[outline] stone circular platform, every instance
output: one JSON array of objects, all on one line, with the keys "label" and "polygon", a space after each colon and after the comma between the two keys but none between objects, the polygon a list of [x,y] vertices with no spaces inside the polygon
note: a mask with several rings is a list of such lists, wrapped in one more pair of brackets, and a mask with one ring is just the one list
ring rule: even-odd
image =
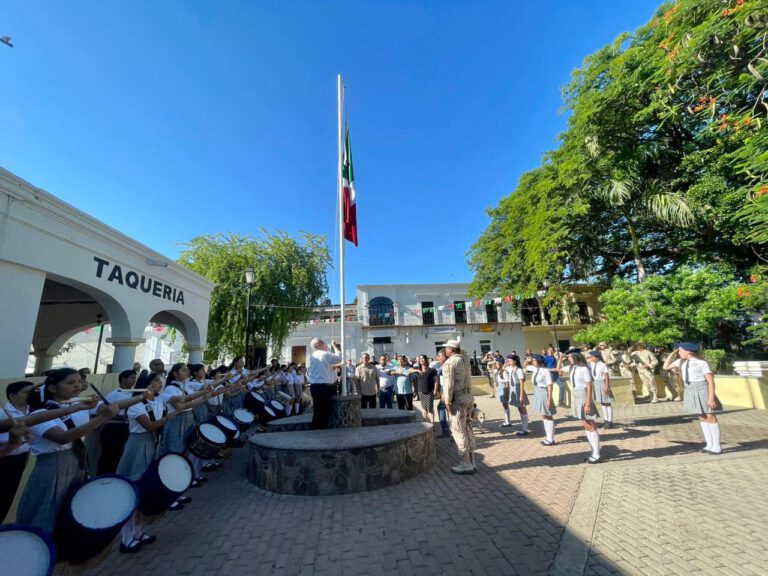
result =
[{"label": "stone circular platform", "polygon": [[435,445],[431,424],[419,422],[387,426],[298,431],[275,434],[256,434],[249,439],[249,455],[246,473],[249,480],[262,489],[285,494],[304,495],[326,495],[351,493],[377,489],[396,484],[431,469],[435,462]]},{"label": "stone circular platform", "polygon": [[[373,426],[380,426],[396,424],[414,423],[417,421],[415,412],[403,410],[385,409],[361,409],[362,427]],[[310,430],[312,418],[312,412],[299,415],[281,418],[268,423],[266,428],[271,432],[280,432]]]}]

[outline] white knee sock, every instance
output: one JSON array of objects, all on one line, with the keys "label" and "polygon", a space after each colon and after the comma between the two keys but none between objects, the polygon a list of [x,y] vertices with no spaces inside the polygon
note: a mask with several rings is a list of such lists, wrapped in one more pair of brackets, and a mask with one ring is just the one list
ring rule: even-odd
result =
[{"label": "white knee sock", "polygon": [[135,526],[134,525],[134,516],[132,515],[129,519],[123,526],[121,532],[121,541],[123,545],[128,546],[134,539]]},{"label": "white knee sock", "polygon": [[592,456],[595,460],[600,458],[600,449],[599,436],[597,431],[586,431],[587,438],[590,445],[592,449]]},{"label": "white knee sock", "polygon": [[543,422],[547,441],[552,442],[554,441],[554,421],[546,418]]},{"label": "white knee sock", "polygon": [[510,411],[508,407],[503,407],[505,418],[505,423],[508,424],[510,423]]},{"label": "white knee sock", "polygon": [[713,442],[712,433],[709,423],[705,421],[701,420],[700,422],[706,441],[706,450],[711,450]]},{"label": "white knee sock", "polygon": [[526,414],[521,414],[521,430],[525,432],[529,431],[528,430],[528,415]]},{"label": "white knee sock", "polygon": [[604,418],[606,422],[613,422],[613,410],[612,405],[603,405],[604,414]]},{"label": "white knee sock", "polygon": [[717,453],[721,452],[720,439],[720,428],[719,423],[710,423],[708,425],[710,430],[712,441],[711,447],[711,451]]}]

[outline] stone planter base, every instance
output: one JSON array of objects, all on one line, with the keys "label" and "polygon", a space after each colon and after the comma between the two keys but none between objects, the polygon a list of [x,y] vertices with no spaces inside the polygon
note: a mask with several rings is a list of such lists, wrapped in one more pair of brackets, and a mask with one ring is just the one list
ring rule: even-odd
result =
[{"label": "stone planter base", "polygon": [[[362,409],[360,412],[362,426],[379,426],[396,424],[415,423],[417,419],[416,413],[411,411],[388,409]],[[268,423],[267,427],[269,432],[279,432],[309,430],[311,429],[312,414],[310,412],[302,415],[281,418]]]},{"label": "stone planter base", "polygon": [[357,428],[362,425],[361,410],[361,396],[334,396],[332,400],[331,428]]},{"label": "stone planter base", "polygon": [[435,449],[432,425],[424,422],[390,426],[375,426],[289,432],[278,434],[255,434],[249,441],[249,456],[246,473],[249,480],[260,488],[277,493],[311,496],[354,493],[391,486],[431,469],[435,462]]}]

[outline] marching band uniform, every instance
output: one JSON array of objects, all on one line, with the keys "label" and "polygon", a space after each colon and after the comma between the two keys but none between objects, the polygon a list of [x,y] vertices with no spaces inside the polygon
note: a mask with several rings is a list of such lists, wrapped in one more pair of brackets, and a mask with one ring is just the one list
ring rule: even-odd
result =
[{"label": "marching band uniform", "polygon": [[604,418],[605,422],[604,427],[609,429],[613,427],[613,409],[612,405],[614,398],[612,391],[610,389],[610,373],[607,364],[601,360],[601,352],[592,351],[588,354],[598,360],[589,364],[589,369],[592,376],[594,395],[596,401],[600,403],[604,411]]},{"label": "marching band uniform", "polygon": [[554,434],[555,426],[553,418],[557,411],[554,400],[553,391],[553,384],[550,370],[544,365],[545,363],[543,356],[537,354],[532,357],[538,364],[538,366],[531,366],[528,370],[532,372],[532,379],[534,387],[534,396],[533,409],[542,416],[546,439],[541,443],[547,446],[555,445]]},{"label": "marching band uniform", "polygon": [[509,389],[509,404],[517,408],[520,414],[521,420],[521,428],[515,435],[528,435],[528,416],[526,406],[529,402],[524,388],[525,376],[523,369],[520,367],[519,358],[513,356],[512,360],[516,358],[516,366],[506,366],[503,371],[503,376]]},{"label": "marching band uniform", "polygon": [[[85,449],[81,439],[63,444],[44,438],[44,434],[53,428],[59,428],[65,431],[88,423],[90,419],[89,410],[81,410],[63,418],[59,418],[38,424],[30,427],[32,435],[29,441],[29,449],[36,458],[36,463],[23,492],[17,513],[17,522],[41,529],[49,533],[53,533],[59,512],[66,497],[72,487],[86,479]],[[45,409],[61,408],[60,404],[50,401]]]},{"label": "marching band uniform", "polygon": [[[590,390],[594,390],[591,373],[587,366],[574,363],[570,365],[570,381],[573,394],[572,416],[583,421],[588,442],[593,452],[587,460],[588,463],[596,463],[600,461],[600,450],[599,435],[594,424],[595,419],[599,415],[590,395]],[[568,353],[569,356],[581,358],[581,354],[577,351]],[[588,401],[591,409],[587,411]]]},{"label": "marching band uniform", "polygon": [[[97,470],[97,475],[114,473],[120,460],[129,432],[126,411],[122,410],[116,417],[108,421],[101,429],[99,434],[100,442],[100,452]],[[108,393],[106,397],[107,402],[111,404],[119,401],[128,400],[134,397],[131,389],[117,388]]]}]

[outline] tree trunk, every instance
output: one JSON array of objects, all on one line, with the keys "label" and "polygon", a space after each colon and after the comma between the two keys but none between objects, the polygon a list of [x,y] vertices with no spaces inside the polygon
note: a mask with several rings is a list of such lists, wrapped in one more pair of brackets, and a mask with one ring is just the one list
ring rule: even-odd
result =
[{"label": "tree trunk", "polygon": [[644,282],[646,278],[646,271],[643,260],[640,256],[640,249],[638,237],[632,220],[627,216],[628,227],[632,243],[633,256],[636,264],[637,276],[638,283]]}]

